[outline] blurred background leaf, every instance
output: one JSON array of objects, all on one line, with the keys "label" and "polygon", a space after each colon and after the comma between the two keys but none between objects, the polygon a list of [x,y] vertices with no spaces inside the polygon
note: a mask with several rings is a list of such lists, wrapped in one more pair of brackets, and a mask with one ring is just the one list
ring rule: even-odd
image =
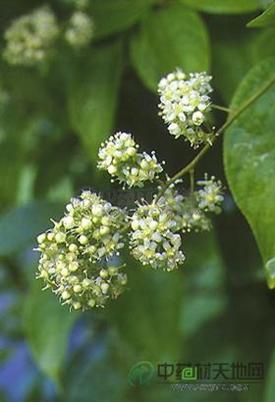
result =
[{"label": "blurred background leaf", "polygon": [[183,3],[193,8],[198,9],[205,12],[216,14],[233,14],[235,13],[240,14],[250,12],[256,10],[260,8],[260,0],[237,0],[239,1],[231,0],[221,0],[223,1],[217,0],[179,0]]},{"label": "blurred background leaf", "polygon": [[247,25],[250,28],[267,27],[274,26],[275,24],[275,4],[273,3],[259,16],[249,22]]},{"label": "blurred background leaf", "polygon": [[210,32],[212,47],[212,72],[214,79],[215,89],[217,90],[225,105],[229,104],[236,89],[243,77],[256,62],[261,60],[261,56],[254,51],[256,36],[254,31],[248,31],[245,27],[245,19],[230,16],[222,17],[211,16],[212,22]]},{"label": "blurred background leaf", "polygon": [[131,43],[131,55],[132,63],[143,83],[156,92],[157,85],[161,77],[172,70],[176,67],[181,68],[188,72],[208,70],[210,62],[209,45],[207,32],[203,23],[198,14],[187,9],[183,5],[175,4],[151,13],[147,16],[133,37]]},{"label": "blurred background leaf", "polygon": [[79,135],[88,154],[94,164],[97,156],[99,146],[104,139],[107,138],[113,127],[122,70],[122,44],[119,42],[112,45],[98,49],[91,53],[88,60],[85,57],[85,63],[81,63],[70,83],[70,89],[68,93],[68,103],[70,119],[73,127]]},{"label": "blurred background leaf", "polygon": [[270,402],[274,401],[275,393],[275,387],[274,383],[275,373],[275,357],[274,350],[271,356],[269,368],[267,382],[265,391],[265,395],[264,402]]},{"label": "blurred background leaf", "polygon": [[[183,298],[183,275],[179,272],[174,272],[167,276],[164,272],[154,271],[141,267],[136,261],[127,259],[127,268],[129,279],[129,290],[122,295],[113,305],[113,310],[108,312],[109,319],[117,329],[122,339],[126,341],[133,350],[135,354],[135,359],[140,360],[145,360],[156,361],[164,359],[173,360],[179,353],[181,346],[181,337],[179,332],[181,303]],[[172,337],[173,342],[169,342]]]},{"label": "blurred background leaf", "polygon": [[33,282],[31,289],[25,305],[23,320],[26,336],[35,360],[39,368],[52,379],[56,382],[57,386],[61,386],[60,378],[68,346],[68,338],[74,322],[77,316],[76,313],[69,312],[66,306],[62,306],[56,302],[56,297],[49,291],[41,291],[41,283],[38,281]]},{"label": "blurred background leaf", "polygon": [[96,38],[101,38],[124,30],[130,27],[143,18],[156,0],[135,0],[134,2],[130,0],[94,0],[91,2],[90,9],[91,13],[95,22],[95,32]]},{"label": "blurred background leaf", "polygon": [[35,244],[37,235],[49,226],[49,217],[57,217],[61,212],[63,208],[59,205],[42,202],[37,201],[27,205],[13,209],[0,217],[0,256],[6,256],[12,253],[15,253],[21,250],[25,247],[29,245]]}]

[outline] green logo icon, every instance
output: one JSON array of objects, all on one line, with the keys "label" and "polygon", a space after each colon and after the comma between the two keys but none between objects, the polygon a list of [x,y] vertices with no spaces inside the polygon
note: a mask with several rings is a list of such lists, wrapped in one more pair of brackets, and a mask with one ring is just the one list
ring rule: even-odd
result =
[{"label": "green logo icon", "polygon": [[182,380],[195,381],[197,380],[197,367],[187,367],[182,370],[182,374],[181,378]]},{"label": "green logo icon", "polygon": [[135,386],[148,385],[151,381],[155,373],[155,369],[152,363],[148,361],[141,361],[136,364],[129,370],[128,377],[128,384],[131,386]]}]

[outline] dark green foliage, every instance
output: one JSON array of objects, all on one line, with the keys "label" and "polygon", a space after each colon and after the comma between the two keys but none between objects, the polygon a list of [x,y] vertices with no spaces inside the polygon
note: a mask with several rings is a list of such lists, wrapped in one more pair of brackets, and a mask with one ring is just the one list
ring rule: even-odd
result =
[{"label": "dark green foliage", "polygon": [[[162,76],[179,67],[188,72],[205,71],[213,75],[213,103],[231,108],[231,114],[275,76],[275,24],[274,3],[255,0],[92,0],[84,10],[94,20],[94,38],[86,47],[74,50],[59,37],[50,59],[38,67],[11,66],[1,57],[0,71],[0,298],[7,293],[13,295],[13,305],[6,310],[0,310],[0,332],[9,339],[23,341],[27,344],[36,368],[36,373],[20,397],[22,402],[44,401],[43,380],[50,378],[56,387],[52,401],[77,402],[100,401],[116,402],[165,401],[270,402],[275,399],[274,360],[274,293],[268,289],[264,275],[266,270],[269,286],[274,287],[275,257],[275,85],[246,110],[225,133],[201,162],[196,172],[197,179],[207,171],[226,181],[224,213],[213,223],[215,233],[196,236],[186,235],[183,241],[187,262],[178,272],[166,273],[145,269],[125,256],[129,278],[128,290],[104,310],[73,314],[48,290],[41,292],[42,282],[36,280],[37,255],[33,251],[37,235],[51,225],[50,218],[58,219],[70,197],[79,194],[82,189],[111,190],[105,175],[97,172],[96,165],[98,146],[116,130],[132,132],[143,150],[155,149],[160,161],[166,159],[168,173],[173,174],[193,158],[196,152],[180,139],[176,141],[167,133],[158,114],[157,83]],[[140,361],[149,361],[154,364],[166,361],[179,362],[263,361],[266,369],[265,379],[245,393],[194,393],[171,392],[169,386],[157,384],[154,378],[151,384],[134,387],[128,384],[128,371]],[[0,6],[1,32],[1,53],[5,46],[4,32],[14,19],[46,3],[38,0],[4,0]],[[73,0],[53,0],[49,2],[61,25],[76,8]],[[225,112],[214,110],[211,122],[219,128],[227,118]],[[73,347],[72,327],[78,328],[79,322],[86,328]],[[10,345],[0,355],[0,377],[2,362],[10,361]],[[0,386],[0,401],[10,401],[8,393]],[[110,187],[117,196],[117,185]]]}]

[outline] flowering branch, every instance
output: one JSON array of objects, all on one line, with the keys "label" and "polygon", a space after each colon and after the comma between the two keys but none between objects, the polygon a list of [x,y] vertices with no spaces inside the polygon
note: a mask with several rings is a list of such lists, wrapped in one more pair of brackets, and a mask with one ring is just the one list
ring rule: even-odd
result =
[{"label": "flowering branch", "polygon": [[231,114],[224,124],[218,130],[211,144],[210,143],[206,144],[190,163],[189,163],[178,172],[170,179],[168,180],[159,193],[156,201],[162,196],[170,185],[174,183],[188,173],[193,170],[201,159],[209,150],[215,141],[226,129],[230,127],[233,122],[252,104],[258,100],[275,82],[275,76],[273,76],[271,80],[261,88],[252,96],[237,110]]},{"label": "flowering branch", "polygon": [[[209,178],[206,173],[204,180],[194,181],[194,170],[199,161],[207,152],[221,133],[226,129],[275,82],[275,76],[236,111],[231,112],[227,120],[216,133],[204,131],[207,126],[207,112],[212,108],[209,95],[212,90],[210,83],[211,78],[204,73],[184,74],[180,69],[161,80],[159,85],[160,103],[160,115],[168,126],[169,133],[177,138],[182,136],[194,148],[205,144],[194,159],[171,178],[162,183],[160,176],[165,175],[164,163],[159,163],[155,153],[140,152],[139,148],[131,134],[119,132],[103,143],[98,154],[98,168],[107,172],[111,177],[111,181],[118,180],[123,187],[142,187],[149,182],[158,184],[159,192],[154,195],[151,203],[137,201],[135,211],[115,207],[98,195],[89,191],[83,191],[79,198],[72,198],[59,222],[53,222],[54,227],[38,236],[38,249],[41,254],[38,270],[38,275],[59,298],[61,302],[76,310],[97,307],[104,307],[109,300],[116,298],[126,289],[127,275],[119,257],[122,249],[127,245],[131,255],[143,265],[169,272],[178,268],[184,263],[186,257],[182,248],[182,241],[186,232],[211,230],[211,223],[208,213],[220,213],[223,199],[222,184],[213,177]],[[180,194],[177,189],[178,182],[186,173],[190,173],[190,192],[186,195]]]}]

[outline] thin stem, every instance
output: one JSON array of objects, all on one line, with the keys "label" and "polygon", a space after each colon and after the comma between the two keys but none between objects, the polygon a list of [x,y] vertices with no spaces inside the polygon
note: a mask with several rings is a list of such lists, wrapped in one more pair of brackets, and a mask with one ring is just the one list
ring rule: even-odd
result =
[{"label": "thin stem", "polygon": [[178,172],[170,179],[166,183],[159,193],[155,200],[156,203],[165,192],[169,186],[189,172],[194,169],[202,157],[206,154],[220,134],[228,128],[247,108],[252,104],[263,94],[275,83],[275,75],[273,78],[244,103],[240,108],[235,111],[233,111],[224,124],[220,127],[216,133],[216,135],[211,144],[210,143],[206,144],[194,158],[191,162],[190,162]]},{"label": "thin stem", "polygon": [[190,193],[192,194],[194,191],[195,185],[194,170],[195,169],[191,169],[189,173],[190,175]]},{"label": "thin stem", "polygon": [[225,112],[230,113],[231,109],[229,109],[229,108],[214,104],[212,104],[211,107],[215,109],[220,110]]}]

